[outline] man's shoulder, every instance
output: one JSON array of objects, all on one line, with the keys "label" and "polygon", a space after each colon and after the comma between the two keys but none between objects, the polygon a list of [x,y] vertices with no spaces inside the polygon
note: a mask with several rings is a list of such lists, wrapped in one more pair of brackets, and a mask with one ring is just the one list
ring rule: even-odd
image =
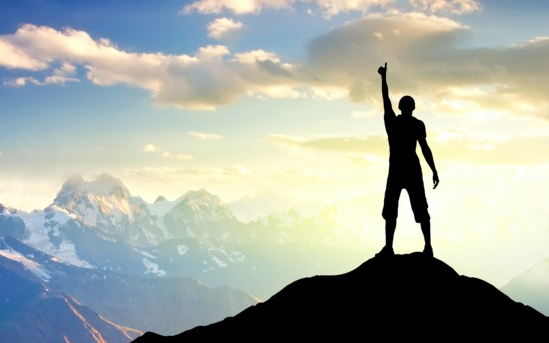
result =
[{"label": "man's shoulder", "polygon": [[423,121],[415,117],[411,117],[414,118],[414,124],[416,132],[417,132],[418,138],[425,138],[426,136],[426,127]]},{"label": "man's shoulder", "polygon": [[420,119],[414,116],[410,116],[411,120],[415,121],[415,122],[423,124],[423,121]]},{"label": "man's shoulder", "polygon": [[424,122],[416,117],[415,116],[399,114],[399,115],[394,116],[399,120],[404,121],[408,123],[418,124],[424,125]]},{"label": "man's shoulder", "polygon": [[423,121],[414,116],[410,116],[411,120],[414,124],[415,125],[420,128],[425,128],[425,125]]},{"label": "man's shoulder", "polygon": [[394,110],[390,109],[389,110],[385,110],[384,112],[384,116],[387,117],[396,117],[396,112],[395,114]]}]

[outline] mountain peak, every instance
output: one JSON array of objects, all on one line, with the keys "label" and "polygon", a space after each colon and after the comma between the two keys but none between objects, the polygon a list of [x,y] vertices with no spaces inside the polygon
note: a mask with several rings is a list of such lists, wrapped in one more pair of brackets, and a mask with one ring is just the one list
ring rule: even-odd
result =
[{"label": "mountain peak", "polygon": [[73,173],[75,174],[71,175],[65,183],[67,183],[75,185],[80,184],[84,182],[84,180],[81,174],[79,173]]},{"label": "mountain peak", "polygon": [[460,275],[442,261],[418,253],[389,257],[374,257],[348,273],[337,275],[326,275],[303,278],[290,284],[266,301],[250,307],[236,315],[206,326],[200,326],[167,338],[153,333],[147,333],[134,341],[134,343],[207,341],[215,339],[249,341],[268,335],[275,341],[291,338],[295,340],[320,341],[329,336],[341,341],[350,341],[362,336],[375,341],[386,339],[390,341],[403,339],[433,342],[460,339],[521,340],[538,339],[549,332],[549,318],[530,307],[514,301],[490,284],[479,279]]},{"label": "mountain peak", "polygon": [[231,235],[235,235],[237,230],[238,222],[232,213],[228,205],[221,200],[217,195],[214,195],[203,189],[189,191],[175,201],[175,205],[164,215],[164,224],[174,237],[184,238],[189,237],[197,238],[195,237],[222,239],[226,239]]},{"label": "mountain peak", "polygon": [[102,173],[93,181],[89,183],[89,191],[95,193],[95,194],[104,196],[115,195],[123,197],[129,197],[129,192],[124,184],[121,180],[110,175],[105,173]]},{"label": "mountain peak", "polygon": [[143,202],[140,198],[132,197],[121,180],[108,174],[104,173],[91,181],[84,181],[79,175],[75,175],[65,182],[50,208],[54,209],[56,207],[67,212],[74,218],[93,228],[102,238],[113,240],[123,240],[139,246],[150,245],[164,239],[160,229],[155,226],[147,211]]},{"label": "mountain peak", "polygon": [[92,181],[85,181],[80,174],[74,174],[65,182],[54,200],[54,204],[64,207],[69,199],[80,196],[84,196],[88,194],[92,194],[96,196],[116,196],[124,198],[128,198],[130,196],[129,192],[121,180],[103,172],[102,174]]},{"label": "mountain peak", "polygon": [[13,208],[7,207],[0,203],[0,214],[12,214],[17,212],[17,209]]},{"label": "mountain peak", "polygon": [[167,200],[164,196],[160,195],[161,196],[158,196],[156,200],[155,199],[154,203],[166,202]]},{"label": "mountain peak", "polygon": [[201,189],[195,190],[191,190],[186,193],[183,198],[190,199],[197,199],[214,198],[219,199],[218,196],[212,194],[202,187]]},{"label": "mountain peak", "polygon": [[191,190],[185,193],[177,202],[176,208],[182,209],[183,208],[195,213],[204,211],[211,212],[221,213],[225,216],[233,218],[233,216],[227,204],[226,204],[216,195],[210,193],[205,189],[203,188],[198,190]]}]

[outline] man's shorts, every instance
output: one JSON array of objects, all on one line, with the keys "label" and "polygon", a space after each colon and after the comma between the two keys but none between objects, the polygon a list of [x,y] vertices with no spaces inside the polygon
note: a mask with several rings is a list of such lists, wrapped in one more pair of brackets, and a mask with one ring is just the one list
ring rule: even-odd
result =
[{"label": "man's shorts", "polygon": [[406,189],[409,197],[415,220],[417,224],[430,219],[423,181],[421,174],[417,175],[413,177],[409,176],[405,177],[393,173],[389,173],[385,193],[382,215],[385,220],[396,220],[398,215],[398,205],[400,196],[402,189]]}]

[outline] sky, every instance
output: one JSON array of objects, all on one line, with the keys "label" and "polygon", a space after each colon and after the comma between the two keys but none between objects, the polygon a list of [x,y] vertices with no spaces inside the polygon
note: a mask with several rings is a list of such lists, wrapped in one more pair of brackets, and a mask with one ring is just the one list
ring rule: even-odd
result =
[{"label": "sky", "polygon": [[[294,206],[340,203],[368,199],[360,220],[348,218],[350,224],[363,231],[370,245],[382,247],[383,223],[381,212],[388,162],[388,145],[383,125],[379,67],[387,63],[390,95],[395,107],[399,98],[409,93],[416,101],[415,116],[424,121],[440,179],[438,189],[432,190],[430,168],[422,162],[432,224],[435,254],[461,272],[482,278],[499,286],[549,255],[549,109],[549,24],[549,2],[532,0],[271,0],[121,1],[0,0],[0,203],[29,212],[50,205],[66,179],[77,172],[90,180],[105,172],[122,179],[132,194],[152,203],[160,194],[172,201],[189,190],[204,188],[231,204],[242,221]],[[395,242],[396,253],[421,249],[422,237],[403,192]]]}]

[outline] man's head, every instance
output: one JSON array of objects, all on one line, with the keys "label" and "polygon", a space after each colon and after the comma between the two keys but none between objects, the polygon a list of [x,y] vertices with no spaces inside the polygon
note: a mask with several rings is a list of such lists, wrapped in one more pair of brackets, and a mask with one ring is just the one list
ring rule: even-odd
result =
[{"label": "man's head", "polygon": [[410,96],[409,95],[405,95],[400,99],[398,107],[402,114],[409,114],[411,115],[415,108],[415,103],[414,99]]}]

